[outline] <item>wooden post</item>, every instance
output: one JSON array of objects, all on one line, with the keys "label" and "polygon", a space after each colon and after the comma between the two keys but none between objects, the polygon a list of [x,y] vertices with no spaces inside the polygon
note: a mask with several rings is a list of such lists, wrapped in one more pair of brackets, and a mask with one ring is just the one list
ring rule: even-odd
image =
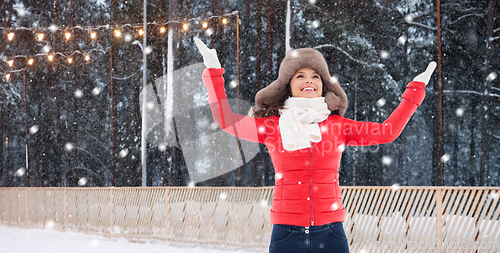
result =
[{"label": "wooden post", "polygon": [[439,172],[440,186],[444,186],[444,173],[443,169],[444,165],[442,160],[443,154],[443,125],[442,92],[442,61],[441,40],[442,42],[441,35],[441,28],[440,5],[440,0],[437,0],[437,26],[438,48],[438,110],[439,132],[438,139],[439,145],[438,149],[439,155]]},{"label": "wooden post", "polygon": [[111,237],[113,233],[114,221],[114,190],[115,189],[111,188],[109,190],[109,232],[108,230],[109,237]]},{"label": "wooden post", "polygon": [[435,240],[439,240],[436,244],[436,250],[435,252],[439,253],[443,252],[443,245],[444,237],[442,232],[443,230],[443,195],[442,190],[443,189],[439,188],[435,190],[435,197],[436,209],[435,213],[436,217],[436,236]]},{"label": "wooden post", "polygon": [[67,227],[68,220],[67,222],[68,214],[68,202],[67,191],[66,187],[63,191],[63,199],[64,197],[63,206],[63,231],[66,231]]},{"label": "wooden post", "polygon": [[23,83],[24,97],[24,101],[25,121],[25,152],[26,158],[25,156],[26,172],[26,187],[30,187],[29,165],[29,160],[28,153],[29,155],[28,148],[28,134],[27,113],[27,109],[26,82],[26,70],[24,67],[23,72]]},{"label": "wooden post", "polygon": [[[111,186],[115,186],[115,169],[116,165],[115,152],[115,135],[114,137],[115,127],[116,102],[114,93],[115,91],[115,85],[113,80],[114,76],[114,57],[115,45],[114,34],[112,34],[110,53],[110,87],[111,109],[111,169],[112,175]],[[116,23],[117,18],[116,15],[116,1],[112,0],[112,15],[113,23],[117,24]]]}]

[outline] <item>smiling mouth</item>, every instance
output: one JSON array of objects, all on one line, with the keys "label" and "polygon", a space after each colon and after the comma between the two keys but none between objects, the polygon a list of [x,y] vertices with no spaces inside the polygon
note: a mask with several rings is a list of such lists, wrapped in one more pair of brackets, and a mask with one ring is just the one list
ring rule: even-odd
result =
[{"label": "smiling mouth", "polygon": [[317,90],[312,87],[305,87],[300,90],[302,91],[315,91]]}]

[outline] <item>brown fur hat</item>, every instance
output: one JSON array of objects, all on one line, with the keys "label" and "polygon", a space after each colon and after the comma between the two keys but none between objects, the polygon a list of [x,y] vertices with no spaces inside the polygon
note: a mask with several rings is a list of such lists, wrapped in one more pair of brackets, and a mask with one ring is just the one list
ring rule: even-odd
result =
[{"label": "brown fur hat", "polygon": [[314,48],[302,48],[300,49],[292,50],[287,53],[280,66],[278,78],[266,87],[258,91],[255,97],[255,104],[256,108],[263,108],[264,104],[269,105],[271,101],[278,97],[287,91],[287,87],[293,75],[301,68],[310,68],[316,71],[321,77],[323,84],[323,91],[325,95],[325,100],[330,111],[337,111],[341,116],[345,113],[348,103],[347,97],[344,91],[338,83],[330,76],[327,63],[322,54]]}]

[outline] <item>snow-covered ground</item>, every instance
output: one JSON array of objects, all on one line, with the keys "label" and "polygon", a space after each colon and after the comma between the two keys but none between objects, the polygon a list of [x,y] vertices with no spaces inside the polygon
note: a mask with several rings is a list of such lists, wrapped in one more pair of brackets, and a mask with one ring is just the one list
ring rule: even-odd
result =
[{"label": "snow-covered ground", "polygon": [[62,232],[46,229],[23,229],[0,226],[0,252],[25,253],[31,252],[42,253],[64,253],[68,252],[77,253],[131,253],[141,252],[156,253],[154,252],[169,253],[227,253],[231,252],[246,253],[256,253],[267,252],[267,249],[261,248],[238,248],[231,246],[225,246],[219,245],[215,246],[209,245],[183,244],[153,240],[138,240],[132,241],[121,238],[108,238],[77,233],[69,232]]}]

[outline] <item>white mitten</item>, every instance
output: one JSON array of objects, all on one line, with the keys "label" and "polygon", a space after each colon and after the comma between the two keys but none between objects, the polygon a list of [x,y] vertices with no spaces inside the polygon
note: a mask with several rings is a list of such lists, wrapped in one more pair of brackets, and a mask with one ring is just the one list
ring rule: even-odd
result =
[{"label": "white mitten", "polygon": [[431,62],[430,62],[426,70],[422,73],[416,76],[413,80],[413,81],[417,81],[425,83],[425,85],[427,85],[430,79],[430,78],[436,67],[437,63],[433,61]]},{"label": "white mitten", "polygon": [[221,68],[221,65],[218,59],[217,54],[215,49],[209,49],[199,38],[195,37],[194,39],[195,43],[203,57],[204,63],[207,68],[217,68],[217,69]]}]

